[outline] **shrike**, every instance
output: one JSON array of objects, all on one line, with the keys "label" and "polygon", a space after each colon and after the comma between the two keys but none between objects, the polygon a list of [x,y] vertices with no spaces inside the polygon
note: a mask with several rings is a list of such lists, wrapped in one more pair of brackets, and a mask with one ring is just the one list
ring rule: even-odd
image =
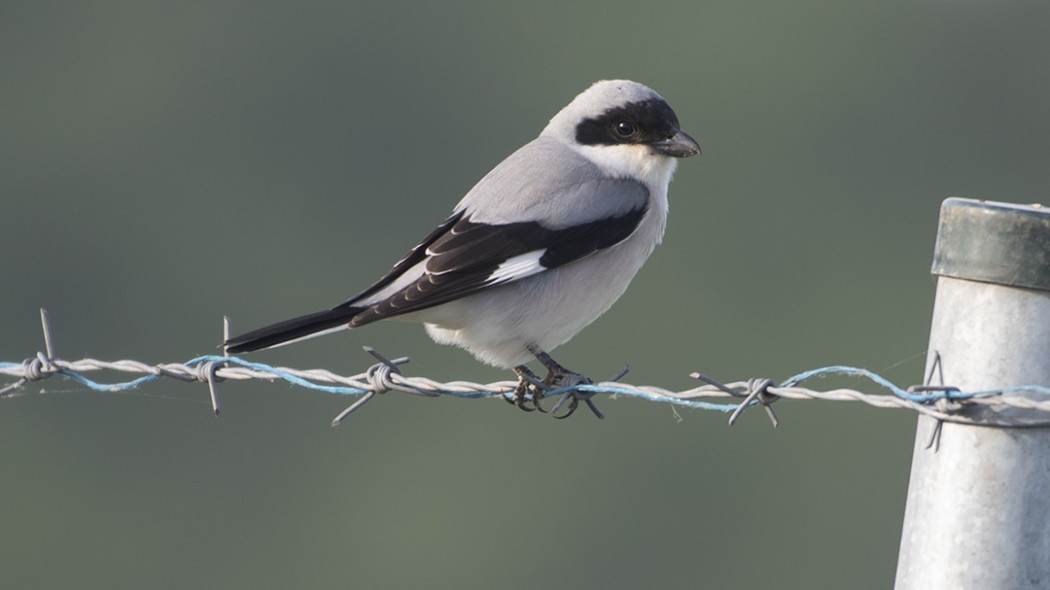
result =
[{"label": "shrike", "polygon": [[[625,80],[597,81],[554,116],[538,137],[517,150],[484,176],[455,207],[452,213],[379,280],[354,297],[330,309],[291,319],[229,339],[225,344],[227,355],[269,348],[387,318],[421,322],[435,342],[463,347],[484,363],[515,370],[519,383],[512,400],[524,410],[528,399],[536,406],[547,389],[590,383],[588,378],[565,369],[546,353],[569,340],[606,311],[618,299],[663,236],[668,212],[667,188],[679,159],[700,153],[698,142],[681,130],[675,113],[662,97],[644,85]],[[549,372],[541,382],[525,364],[535,357]]]}]

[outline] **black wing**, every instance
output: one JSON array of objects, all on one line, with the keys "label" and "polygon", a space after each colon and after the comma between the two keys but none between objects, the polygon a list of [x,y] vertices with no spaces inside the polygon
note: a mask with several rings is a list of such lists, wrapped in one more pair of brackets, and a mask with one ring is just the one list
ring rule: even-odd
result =
[{"label": "black wing", "polygon": [[[621,242],[635,231],[648,210],[645,204],[638,208],[616,215],[561,229],[550,229],[536,222],[526,222],[494,225],[474,222],[462,214],[449,218],[455,222],[437,237],[432,234],[399,263],[386,277],[344,305],[365,307],[349,321],[352,328],[381,319],[425,309],[476,293],[486,288],[518,280],[580,259]],[[392,283],[425,259],[424,271],[411,284],[383,299],[365,304],[368,298]]]}]

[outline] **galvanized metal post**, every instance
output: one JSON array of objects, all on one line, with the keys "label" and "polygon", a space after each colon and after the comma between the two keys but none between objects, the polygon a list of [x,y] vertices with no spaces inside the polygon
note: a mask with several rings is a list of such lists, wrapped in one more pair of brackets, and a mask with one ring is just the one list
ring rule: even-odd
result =
[{"label": "galvanized metal post", "polygon": [[[919,417],[896,578],[896,590],[1050,588],[1050,433],[1045,413],[1019,410],[995,411],[985,408],[964,411],[963,416],[977,424],[943,423],[926,416]],[[939,352],[944,384],[971,391],[1019,385],[1050,385],[1050,208],[951,198],[943,203],[932,272],[939,278],[930,336],[927,372]],[[926,448],[937,427],[941,428],[936,448]]]}]

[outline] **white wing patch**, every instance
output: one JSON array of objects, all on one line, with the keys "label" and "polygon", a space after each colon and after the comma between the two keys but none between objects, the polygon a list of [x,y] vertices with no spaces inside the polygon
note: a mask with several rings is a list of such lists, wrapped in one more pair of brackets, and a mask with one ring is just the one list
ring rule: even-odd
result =
[{"label": "white wing patch", "polygon": [[536,250],[512,257],[501,263],[485,280],[485,284],[492,285],[519,280],[542,272],[547,269],[540,262],[547,249]]}]

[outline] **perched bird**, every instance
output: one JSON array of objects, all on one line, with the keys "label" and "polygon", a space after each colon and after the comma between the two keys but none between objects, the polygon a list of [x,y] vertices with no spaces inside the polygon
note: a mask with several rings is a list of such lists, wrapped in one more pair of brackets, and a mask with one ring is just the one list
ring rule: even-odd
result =
[{"label": "perched bird", "polygon": [[[519,382],[512,401],[524,410],[528,399],[536,406],[546,390],[591,382],[554,361],[547,352],[566,342],[611,307],[664,236],[668,209],[667,190],[678,159],[701,153],[697,141],[681,130],[675,112],[661,96],[647,86],[624,79],[595,82],[553,117],[538,137],[511,154],[480,180],[455,207],[452,214],[370,287],[335,307],[281,322],[229,339],[225,344],[227,355],[269,348],[387,318],[421,322],[435,342],[463,347],[484,363],[515,370]],[[525,364],[535,357],[549,372],[542,382]]]}]

